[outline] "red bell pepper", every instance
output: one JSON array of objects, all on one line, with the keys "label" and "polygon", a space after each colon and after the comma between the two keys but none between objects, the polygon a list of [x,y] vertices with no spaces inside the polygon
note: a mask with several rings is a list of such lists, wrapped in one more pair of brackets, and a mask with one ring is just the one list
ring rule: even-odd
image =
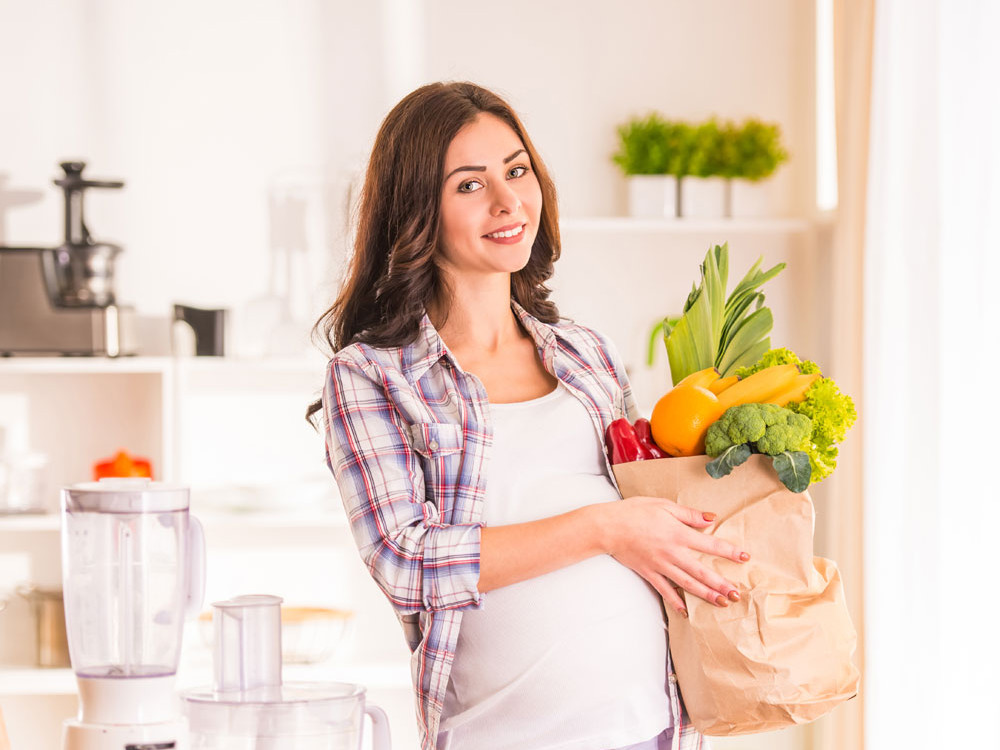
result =
[{"label": "red bell pepper", "polygon": [[651,433],[651,426],[649,420],[645,418],[638,418],[634,424],[634,428],[640,442],[650,453],[652,458],[664,458],[669,455],[661,449],[655,442]]},{"label": "red bell pepper", "polygon": [[653,458],[650,452],[640,441],[635,429],[626,418],[620,418],[610,423],[606,431],[606,447],[612,465]]}]

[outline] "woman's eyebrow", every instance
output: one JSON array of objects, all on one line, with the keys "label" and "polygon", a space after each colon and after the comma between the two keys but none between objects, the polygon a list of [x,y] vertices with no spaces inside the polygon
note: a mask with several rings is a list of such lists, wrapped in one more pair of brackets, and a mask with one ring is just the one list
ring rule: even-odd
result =
[{"label": "woman's eyebrow", "polygon": [[[445,181],[458,172],[463,171],[473,171],[482,172],[486,171],[486,166],[461,166],[451,171],[446,177]],[[525,149],[521,148],[502,160],[505,165],[513,160],[519,155],[526,152]]]}]

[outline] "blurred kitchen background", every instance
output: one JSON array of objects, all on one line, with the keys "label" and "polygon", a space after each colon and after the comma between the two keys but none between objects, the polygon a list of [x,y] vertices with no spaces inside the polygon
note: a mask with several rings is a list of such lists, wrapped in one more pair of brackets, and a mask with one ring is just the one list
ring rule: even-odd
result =
[{"label": "blurred kitchen background", "polygon": [[[859,634],[857,661],[865,675],[861,696],[812,725],[766,735],[712,741],[722,750],[880,750],[891,747],[1000,746],[1000,733],[985,713],[998,702],[996,638],[988,638],[997,610],[984,529],[999,527],[997,492],[968,461],[968,451],[988,451],[987,416],[972,394],[995,373],[997,301],[985,285],[998,277],[1000,58],[991,48],[1000,24],[996,3],[881,0],[515,0],[502,4],[450,0],[133,2],[126,0],[0,0],[0,246],[56,247],[63,239],[62,161],[84,161],[86,179],[123,181],[123,188],[87,190],[85,223],[94,239],[122,246],[113,271],[116,299],[134,311],[135,356],[0,358],[0,500],[10,512],[0,518],[0,700],[14,749],[58,746],[62,719],[76,712],[75,682],[51,630],[60,582],[58,487],[90,478],[92,464],[123,450],[151,461],[156,478],[188,484],[208,541],[207,603],[243,593],[268,593],[333,613],[300,632],[294,677],[361,682],[389,713],[396,747],[416,748],[407,651],[394,616],[359,563],[318,436],[302,417],[321,389],[325,356],[310,340],[311,325],[332,300],[349,251],[351,208],[377,127],[392,105],[413,88],[431,80],[471,80],[499,91],[520,114],[559,189],[563,252],[552,286],[562,313],[608,333],[625,358],[645,415],[670,383],[662,343],[647,365],[649,331],[663,315],[679,313],[709,246],[729,242],[733,282],[758,258],[789,266],[764,288],[776,321],[771,341],[819,362],[856,401],[863,418],[844,444],[837,474],[812,491],[817,507],[817,553],[838,560]],[[761,119],[779,125],[789,159],[759,186],[752,216],[645,219],[630,218],[626,178],[612,160],[620,122],[654,111],[684,121]],[[174,305],[225,311],[220,356],[197,357],[192,329],[174,321]],[[211,668],[204,627],[192,622],[185,637],[181,686],[209,682]],[[28,325],[7,312],[3,325]]]}]

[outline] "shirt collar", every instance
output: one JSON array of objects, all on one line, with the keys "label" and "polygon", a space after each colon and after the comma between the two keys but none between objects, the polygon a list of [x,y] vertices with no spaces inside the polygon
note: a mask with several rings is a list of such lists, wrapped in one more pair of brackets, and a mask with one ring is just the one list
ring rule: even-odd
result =
[{"label": "shirt collar", "polygon": [[[443,360],[446,367],[461,368],[445,344],[425,311],[420,321],[418,335],[410,345],[403,347],[401,355],[401,368],[411,382],[419,380],[433,364]],[[534,341],[545,362],[549,361],[556,346],[559,333],[558,329],[542,322],[531,315],[515,301],[511,299],[511,307],[525,329]]]}]

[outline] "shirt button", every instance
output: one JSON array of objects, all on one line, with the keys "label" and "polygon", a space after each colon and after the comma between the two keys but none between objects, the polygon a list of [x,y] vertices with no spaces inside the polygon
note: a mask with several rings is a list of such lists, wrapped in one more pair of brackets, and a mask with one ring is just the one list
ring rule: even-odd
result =
[{"label": "shirt button", "polygon": [[677,682],[677,678],[676,674],[672,673],[668,675],[668,682],[676,684]]},{"label": "shirt button", "polygon": [[437,441],[431,440],[428,444],[428,448],[432,451],[436,451],[439,447],[439,443]]}]

